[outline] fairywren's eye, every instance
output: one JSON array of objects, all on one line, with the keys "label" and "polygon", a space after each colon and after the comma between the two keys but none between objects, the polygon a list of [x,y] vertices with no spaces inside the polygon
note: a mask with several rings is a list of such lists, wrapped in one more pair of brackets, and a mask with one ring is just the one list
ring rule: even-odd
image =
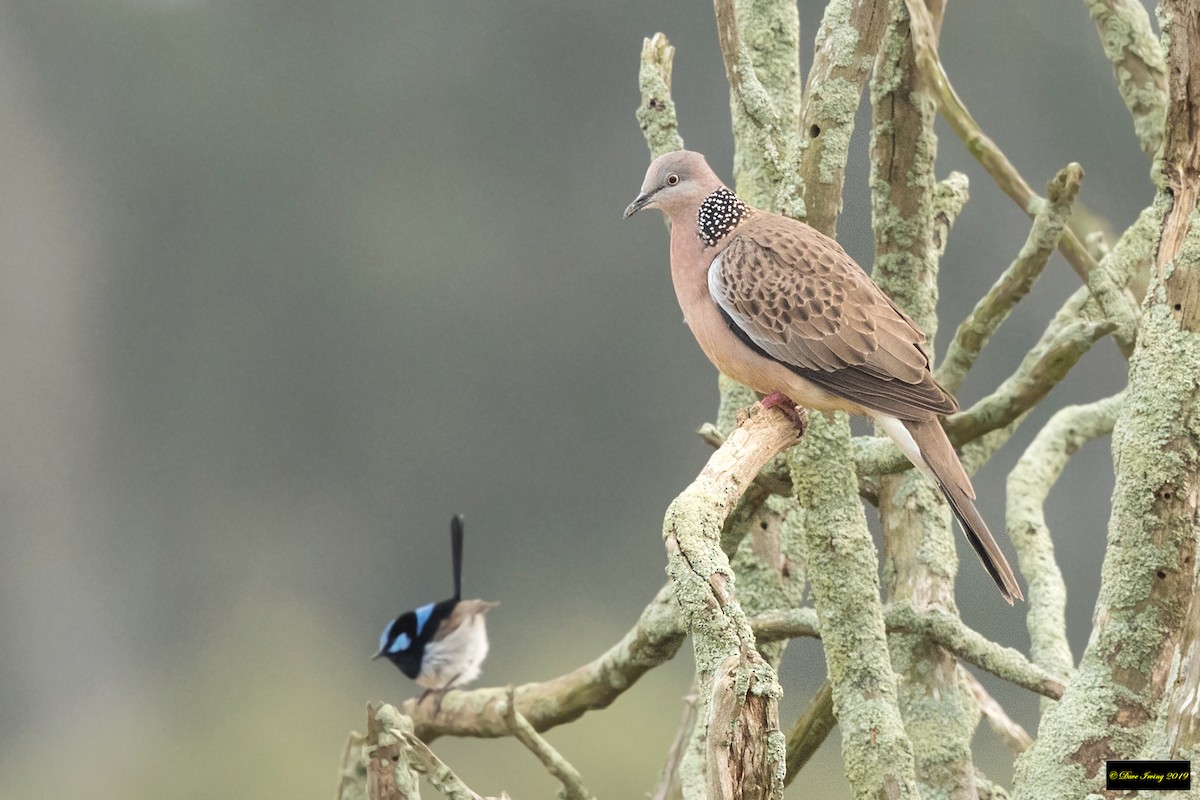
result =
[{"label": "fairywren's eye", "polygon": [[680,179],[678,175],[674,173],[670,173],[666,178],[665,182],[667,186],[674,186],[678,184]]}]

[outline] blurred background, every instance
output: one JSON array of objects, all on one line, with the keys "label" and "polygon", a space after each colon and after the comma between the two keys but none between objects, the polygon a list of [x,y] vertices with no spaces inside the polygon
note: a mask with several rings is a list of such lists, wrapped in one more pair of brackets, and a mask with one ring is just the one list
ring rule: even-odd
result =
[{"label": "blurred background", "polygon": [[[467,514],[465,593],[502,603],[489,619],[492,644],[483,684],[549,679],[600,653],[621,635],[665,580],[660,520],[667,504],[694,476],[710,452],[693,431],[716,415],[716,376],[683,324],[668,277],[667,234],[655,215],[620,220],[650,160],[634,116],[641,38],[663,30],[677,47],[673,86],[684,138],[730,180],[729,101],[710,7],[680,0],[336,3],[329,0],[2,0],[0,17],[0,798],[331,797],[347,733],[364,727],[367,701],[401,702],[415,690],[389,663],[368,661],[390,617],[451,593],[448,518]],[[1149,172],[1084,3],[955,0],[946,15],[942,57],[971,111],[1037,190],[1071,159],[1086,168],[1082,200],[1122,230],[1152,198]],[[651,674],[609,708],[548,734],[601,798],[641,797],[653,786],[691,678],[690,644],[671,664]],[[939,348],[1023,242],[1029,223],[943,126],[938,169],[968,172],[972,190],[943,260]],[[1088,635],[1105,535],[1111,468],[1107,440],[1082,449],[1051,498],[1049,518],[1070,589],[1070,635],[1077,657]],[[1087,356],[976,480],[984,516],[1002,528],[1005,476],[1039,425],[1060,406],[1097,399],[1123,386],[1126,365],[1108,339]],[[967,406],[1008,374],[1079,280],[1059,255],[989,349],[960,394]],[[557,784],[513,741],[439,740],[435,749],[480,793],[551,797]],[[963,549],[959,585],[966,622],[1008,645],[1027,647],[1022,615],[1003,606],[974,558]],[[868,269],[872,259],[865,116],[852,146],[839,238]],[[819,644],[799,640],[783,660],[784,720],[789,725],[824,676]],[[789,795],[848,797],[835,733]],[[993,778],[1008,782],[1012,760],[988,729],[980,729],[976,757]],[[1036,725],[1037,697],[983,678],[1021,723]],[[823,2],[801,0],[805,71]]]}]

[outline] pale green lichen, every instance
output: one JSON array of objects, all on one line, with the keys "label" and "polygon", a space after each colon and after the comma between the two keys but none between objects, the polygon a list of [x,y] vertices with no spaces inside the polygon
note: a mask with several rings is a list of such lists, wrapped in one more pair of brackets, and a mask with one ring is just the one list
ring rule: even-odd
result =
[{"label": "pale green lichen", "polygon": [[1091,15],[1097,27],[1105,55],[1113,65],[1120,93],[1133,118],[1135,131],[1145,153],[1153,157],[1161,147],[1167,106],[1166,64],[1163,46],[1154,35],[1146,9],[1139,0],[1086,0]]},{"label": "pale green lichen", "polygon": [[820,102],[823,111],[820,135],[822,146],[817,173],[818,179],[824,184],[833,185],[844,170],[856,114],[862,91],[862,83],[839,77],[832,77],[822,83],[816,93],[814,102]]},{"label": "pale green lichen", "polygon": [[[933,127],[937,111],[917,72],[906,10],[902,3],[896,2],[872,83],[871,94],[873,110],[871,192],[876,251],[873,278],[926,333],[930,358],[937,325],[937,270],[950,223],[934,172],[937,142]],[[975,703],[962,686],[955,657],[920,634],[894,633],[887,639],[893,665],[900,679],[898,703],[914,753],[915,776],[923,798],[970,797],[975,781],[970,743],[979,716],[966,713]],[[880,478],[878,496],[887,557],[884,572],[892,602],[918,602],[955,616],[954,579],[958,566],[949,509],[937,489],[918,472]]]},{"label": "pale green lichen", "polygon": [[[1074,673],[1074,661],[1067,641],[1065,616],[1066,588],[1054,554],[1054,546],[1044,515],[1043,504],[1072,454],[1087,441],[1110,433],[1123,400],[1123,393],[1091,404],[1067,407],[1057,412],[1038,434],[1008,477],[1006,518],[1010,536],[1016,548],[1021,572],[1026,579],[1028,610],[1025,622],[1030,635],[1030,657],[1033,662],[1053,673],[1066,677]],[[1049,707],[1043,700],[1043,712]]]},{"label": "pale green lichen", "polygon": [[860,36],[852,21],[852,4],[847,0],[832,0],[826,6],[816,39],[830,66],[849,68],[862,66],[859,62],[864,56],[858,52]]},{"label": "pale green lichen", "polygon": [[644,40],[639,71],[639,87],[641,101],[635,115],[650,149],[652,158],[683,148],[683,141],[679,134],[676,112],[670,89],[672,63],[675,50],[662,33]]},{"label": "pale green lichen", "polygon": [[1001,275],[958,328],[943,363],[938,368],[937,377],[944,387],[953,392],[957,391],[979,354],[1018,302],[1027,295],[1055,250],[1066,228],[1082,174],[1078,163],[1060,171],[1051,185],[1051,200],[1042,204],[1035,217],[1028,236],[1015,259]]},{"label": "pale green lichen", "polygon": [[[1074,798],[1102,787],[1103,776],[1098,764],[1103,758],[1138,757],[1152,733],[1151,723],[1165,691],[1159,659],[1177,634],[1191,593],[1173,590],[1174,582],[1192,583],[1194,566],[1183,560],[1197,551],[1196,532],[1185,516],[1174,512],[1175,494],[1200,472],[1200,403],[1195,395],[1200,384],[1200,334],[1183,329],[1166,304],[1164,288],[1152,280],[1144,306],[1137,348],[1131,361],[1127,397],[1113,433],[1114,462],[1117,474],[1098,608],[1102,610],[1076,676],[1060,703],[1044,716],[1037,741],[1018,763],[1018,798]],[[1195,261],[1200,255],[1200,230],[1193,226],[1179,258]]]},{"label": "pale green lichen", "polygon": [[820,616],[824,649],[842,741],[846,773],[858,798],[884,796],[886,787],[901,788],[906,796],[916,793],[912,746],[904,731],[896,700],[896,677],[889,662],[878,581],[876,553],[857,494],[857,485],[848,449],[849,427],[845,415],[812,414],[804,440],[789,452],[796,498],[804,509],[804,540],[814,603]]}]

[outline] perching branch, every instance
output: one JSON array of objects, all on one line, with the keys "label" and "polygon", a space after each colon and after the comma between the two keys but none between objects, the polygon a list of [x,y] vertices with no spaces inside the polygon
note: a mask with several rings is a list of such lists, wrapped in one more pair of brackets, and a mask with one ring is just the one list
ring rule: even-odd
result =
[{"label": "perching branch", "polygon": [[[575,719],[588,711],[606,707],[646,672],[673,657],[681,645],[685,635],[671,587],[664,587],[642,613],[636,625],[601,656],[567,674],[542,682],[524,684],[515,688],[515,706],[537,731],[543,731]],[[413,698],[404,703],[404,712],[413,719],[415,734],[428,743],[443,735],[482,737],[498,737],[511,735],[505,716],[508,688],[494,687],[447,692],[437,714],[433,703],[418,704]]]},{"label": "perching branch", "polygon": [[784,773],[782,735],[778,728],[777,701],[779,691],[773,670],[758,652],[753,633],[736,596],[734,574],[720,545],[723,522],[754,477],[766,462],[796,441],[797,431],[783,414],[764,412],[760,406],[751,409],[749,418],[735,429],[710,459],[695,481],[669,505],[663,533],[668,555],[668,570],[685,626],[693,640],[700,694],[705,705],[697,720],[697,734],[706,736],[706,784],[709,798],[732,797],[732,788],[738,786],[746,797],[776,798],[780,795]]}]

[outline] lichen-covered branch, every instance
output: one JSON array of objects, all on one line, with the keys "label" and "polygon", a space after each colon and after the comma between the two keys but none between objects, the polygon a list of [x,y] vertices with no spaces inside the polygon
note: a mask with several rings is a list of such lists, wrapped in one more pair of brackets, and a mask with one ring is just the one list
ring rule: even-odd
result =
[{"label": "lichen-covered branch", "polygon": [[[1045,201],[1034,193],[1028,184],[995,143],[983,132],[949,82],[938,56],[934,26],[921,0],[904,0],[912,18],[912,32],[918,66],[936,96],[942,114],[970,152],[1008,195],[1032,218]],[[1135,317],[1132,301],[1119,287],[1111,286],[1112,280],[1105,272],[1098,270],[1095,260],[1073,232],[1066,230],[1060,239],[1059,248],[1078,275],[1087,283],[1101,283],[1103,290],[1098,296],[1107,316],[1122,323]]]},{"label": "lichen-covered branch", "polygon": [[742,42],[742,33],[738,18],[738,11],[734,0],[713,0],[720,48],[725,66],[727,79],[734,98],[742,110],[756,126],[772,137],[780,135],[783,120],[770,95],[758,76],[750,51]]},{"label": "lichen-covered branch", "polygon": [[[873,279],[926,333],[928,342],[933,343],[937,329],[938,268],[951,220],[938,220],[938,187],[935,171],[937,140],[934,130],[936,106],[915,63],[908,15],[902,1],[893,0],[890,19],[872,79],[871,194],[876,250]],[[888,646],[893,666],[900,678],[897,701],[913,748],[916,777],[921,795],[968,799],[975,797],[971,742],[976,720],[966,713],[969,699],[961,689],[956,659],[950,652],[920,636],[896,631],[889,636]],[[949,509],[936,487],[915,471],[880,478],[877,497],[884,542],[884,573],[889,601],[957,613],[953,585],[958,563]],[[929,15],[936,27],[941,16],[942,4],[937,2]]]},{"label": "lichen-covered branch", "polygon": [[797,720],[787,734],[786,755],[787,775],[784,783],[791,785],[798,773],[822,745],[836,724],[836,719],[833,712],[832,687],[827,679],[822,684],[804,711]]},{"label": "lichen-covered branch", "polygon": [[1105,759],[1138,757],[1150,742],[1160,742],[1158,720],[1165,699],[1171,715],[1167,683],[1187,635],[1184,630],[1197,594],[1197,552],[1200,547],[1200,397],[1200,215],[1195,207],[1200,188],[1200,23],[1192,2],[1164,0],[1160,7],[1168,50],[1169,100],[1163,156],[1164,179],[1160,193],[1169,204],[1159,240],[1156,274],[1147,291],[1125,399],[1112,436],[1116,476],[1107,545],[1093,630],[1077,671],[1061,701],[1045,713],[1036,742],[1017,764],[1017,798],[1077,798],[1101,790]]},{"label": "lichen-covered branch", "polygon": [[695,481],[672,502],[666,513],[663,536],[668,555],[668,570],[687,632],[692,636],[701,698],[704,704],[695,728],[706,739],[706,794],[714,798],[732,797],[731,787],[739,786],[739,797],[779,798],[784,774],[784,740],[778,725],[777,699],[779,692],[773,669],[759,654],[752,631],[736,595],[734,573],[720,545],[723,523],[742,493],[766,462],[796,441],[796,430],[782,414],[761,411],[761,405],[730,435],[710,459]]},{"label": "lichen-covered branch", "polygon": [[1076,319],[1049,330],[1025,357],[1017,370],[994,391],[967,410],[946,418],[944,426],[952,442],[961,443],[970,441],[987,432],[1005,426],[1037,404],[1069,371],[1096,341],[1116,329],[1116,324],[1108,321],[1096,322]]},{"label": "lichen-covered branch", "polygon": [[990,779],[980,770],[976,768],[976,789],[979,800],[1010,800],[1010,795],[1004,787],[997,784]]},{"label": "lichen-covered branch", "polygon": [[513,692],[510,686],[506,707],[506,719],[515,738],[527,747],[562,785],[561,800],[594,800],[594,795],[587,790],[577,769],[572,765],[546,740],[542,737],[516,709]]},{"label": "lichen-covered branch", "polygon": [[[606,707],[646,672],[673,657],[686,637],[672,590],[665,586],[642,613],[636,625],[601,656],[569,673],[543,682],[528,683],[515,688],[515,706],[537,731],[543,731],[575,719],[588,711]],[[413,720],[417,736],[428,743],[443,735],[482,737],[508,736],[511,732],[505,717],[508,689],[503,686],[450,692],[445,695],[439,710],[432,702],[417,703],[415,699],[406,700],[403,709]]]},{"label": "lichen-covered branch", "polygon": [[[1079,318],[1090,296],[1086,287],[1077,291],[1062,307],[1033,348],[1028,352],[1015,372],[988,395],[967,409],[944,419],[943,426],[955,447],[963,447],[988,434],[1015,424],[1068,374],[1070,370],[1096,341],[1116,329],[1116,324],[1108,321],[1091,321]],[[852,446],[859,475],[888,475],[908,469],[911,465],[889,438],[875,437],[855,437]]]},{"label": "lichen-covered branch", "polygon": [[[1054,699],[1061,696],[1065,685],[1062,679],[1033,664],[1018,651],[999,645],[965,625],[957,616],[936,609],[917,612],[910,604],[887,605],[883,610],[885,627],[888,632],[901,632],[917,634],[950,651],[959,659],[1032,692]],[[824,637],[814,609],[805,608],[765,613],[756,616],[750,621],[759,640],[795,637]]]},{"label": "lichen-covered branch", "polygon": [[1031,640],[1030,659],[1051,673],[1068,676],[1074,672],[1074,662],[1066,636],[1066,588],[1054,554],[1054,546],[1044,516],[1044,502],[1072,455],[1087,441],[1110,433],[1124,397],[1119,394],[1090,404],[1067,407],[1057,412],[1039,432],[1008,477],[1006,520],[1010,537],[1016,549],[1021,572],[1027,582],[1027,608],[1026,623]]},{"label": "lichen-covered branch", "polygon": [[896,681],[888,656],[875,550],[858,495],[849,448],[849,428],[845,415],[812,414],[806,437],[788,453],[796,496],[804,511],[804,537],[814,605],[821,621],[824,649],[836,715],[842,732],[842,751],[847,775],[857,797],[912,797],[917,795],[912,748],[904,729],[897,704]]},{"label": "lichen-covered branch", "polygon": [[1113,66],[1119,91],[1133,118],[1135,131],[1145,154],[1154,158],[1162,144],[1167,102],[1167,83],[1166,64],[1161,44],[1153,32],[1145,5],[1137,0],[1086,0],[1089,12],[1096,25],[1105,54]]},{"label": "lichen-covered branch", "polygon": [[1048,186],[1047,201],[1035,215],[1029,236],[1015,259],[960,325],[936,374],[938,381],[950,392],[956,392],[980,352],[1017,303],[1027,295],[1050,257],[1057,247],[1067,222],[1082,179],[1082,168],[1075,162],[1058,173]]},{"label": "lichen-covered branch", "polygon": [[813,63],[809,70],[798,132],[802,144],[799,172],[803,187],[803,214],[810,225],[832,236],[841,210],[844,171],[856,114],[863,88],[880,47],[889,16],[889,0],[833,0],[828,3],[817,35]]},{"label": "lichen-covered branch", "polygon": [[639,87],[641,100],[635,115],[650,150],[652,158],[683,148],[683,141],[679,134],[675,107],[671,92],[671,80],[672,66],[675,49],[664,34],[658,33],[644,40],[641,55],[639,73]]},{"label": "lichen-covered branch", "polygon": [[[727,71],[733,66],[740,76],[749,76],[771,107],[756,114],[747,103],[744,79],[739,84],[730,76],[730,106],[735,140],[734,171],[737,192],[757,207],[789,212],[800,192],[795,186],[794,167],[790,154],[795,150],[801,93],[799,70],[799,15],[796,3],[777,0],[717,0],[715,4],[719,36]],[[731,37],[737,41],[738,53],[731,53]]]},{"label": "lichen-covered branch", "polygon": [[[339,791],[339,800],[363,799],[368,800],[419,800],[419,775],[423,777],[448,800],[486,800],[472,790],[413,733],[412,721],[393,707],[385,704],[376,709],[368,706],[368,733],[364,736],[352,735],[346,758],[356,758],[362,766],[359,770],[365,778],[361,785],[343,783]],[[499,800],[507,800],[507,795],[502,793]]]},{"label": "lichen-covered branch", "polygon": [[1011,718],[1000,704],[979,682],[971,673],[965,670],[960,670],[960,676],[969,688],[980,710],[994,732],[1013,750],[1018,753],[1026,751],[1032,745],[1032,738],[1025,729]]},{"label": "lichen-covered branch", "polygon": [[[798,65],[799,19],[795,5],[776,2],[739,3],[734,0],[714,0],[718,38],[730,91],[730,104],[735,144],[735,187],[739,194],[757,206],[773,210],[776,191],[781,185],[795,182],[782,178],[791,171],[788,155],[794,149],[796,114],[800,92]],[[763,34],[773,23],[780,29],[781,41],[773,44],[765,41]],[[765,46],[752,53],[748,40]],[[760,69],[771,88],[759,76]]]},{"label": "lichen-covered branch", "polygon": [[1063,694],[1064,684],[1061,678],[1052,675],[1032,664],[1018,651],[998,645],[964,624],[957,616],[948,612],[932,609],[919,612],[906,603],[888,606],[886,617],[889,630],[916,634],[936,642],[963,660],[976,665],[1003,679],[1048,697],[1057,697]]},{"label": "lichen-covered branch", "polygon": [[[1137,757],[1146,742],[1165,691],[1170,664],[1194,590],[1200,487],[1200,408],[1195,391],[1200,382],[1200,336],[1182,329],[1171,313],[1162,287],[1152,284],[1131,366],[1129,389],[1112,438],[1117,477],[1093,635],[1063,700],[1046,712],[1035,744],[1018,764],[1018,798],[1079,798],[1102,787],[1104,759]],[[1200,263],[1200,229],[1195,227],[1182,256]]]}]

